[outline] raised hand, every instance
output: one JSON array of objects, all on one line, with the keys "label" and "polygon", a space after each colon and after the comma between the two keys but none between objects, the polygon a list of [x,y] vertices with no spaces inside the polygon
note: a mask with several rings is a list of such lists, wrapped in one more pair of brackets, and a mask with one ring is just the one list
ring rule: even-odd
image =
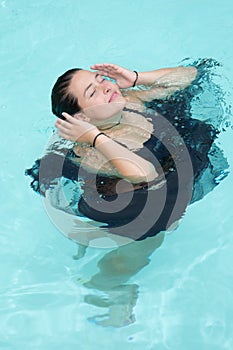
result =
[{"label": "raised hand", "polygon": [[94,70],[97,70],[101,75],[106,76],[112,79],[116,80],[117,85],[121,88],[127,88],[132,87],[133,84],[136,78],[136,73],[127,69],[122,67],[115,64],[108,63],[104,63],[102,64],[94,64],[93,66],[89,67]]},{"label": "raised hand", "polygon": [[87,122],[88,121],[81,120],[74,116],[74,117],[69,115],[69,114],[65,112],[61,114],[66,118],[66,120],[62,120],[58,118],[55,124],[55,125],[58,129],[58,132],[61,137],[68,140],[81,142],[92,143],[95,136],[99,131],[96,126],[93,125]]}]

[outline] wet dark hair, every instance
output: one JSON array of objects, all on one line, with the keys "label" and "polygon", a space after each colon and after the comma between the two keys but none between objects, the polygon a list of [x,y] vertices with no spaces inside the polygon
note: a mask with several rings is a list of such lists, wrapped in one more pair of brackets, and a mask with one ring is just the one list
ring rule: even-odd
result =
[{"label": "wet dark hair", "polygon": [[81,108],[78,103],[78,99],[69,91],[69,87],[71,80],[76,72],[83,69],[79,68],[74,68],[67,71],[59,77],[53,87],[51,95],[52,112],[58,117],[64,120],[65,119],[62,114],[62,112],[66,112],[71,115],[73,115],[81,110]]}]

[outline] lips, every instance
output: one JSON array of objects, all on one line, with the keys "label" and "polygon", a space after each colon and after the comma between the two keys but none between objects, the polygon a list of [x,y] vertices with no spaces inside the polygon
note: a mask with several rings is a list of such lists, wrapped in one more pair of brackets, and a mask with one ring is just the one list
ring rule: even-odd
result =
[{"label": "lips", "polygon": [[113,93],[110,98],[109,103],[116,99],[118,95],[118,93],[117,92],[113,92]]}]

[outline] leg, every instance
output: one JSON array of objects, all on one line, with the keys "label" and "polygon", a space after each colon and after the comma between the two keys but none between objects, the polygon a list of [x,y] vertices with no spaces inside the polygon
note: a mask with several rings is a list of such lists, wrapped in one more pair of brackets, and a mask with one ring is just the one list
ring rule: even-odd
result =
[{"label": "leg", "polygon": [[[106,254],[98,263],[99,272],[93,276],[91,278],[88,282],[84,283],[84,286],[90,289],[102,291],[106,293],[106,297],[90,294],[85,296],[85,301],[89,304],[101,307],[109,307],[109,313],[107,314],[95,316],[89,319],[101,325],[119,327],[126,325],[135,321],[133,314],[133,308],[136,304],[139,286],[135,284],[125,284],[127,281],[144,267],[149,264],[149,256],[162,244],[164,237],[164,233],[162,232],[154,237],[149,237],[142,241],[137,241],[118,248]],[[97,317],[105,317],[108,316],[108,319],[96,320]]]}]

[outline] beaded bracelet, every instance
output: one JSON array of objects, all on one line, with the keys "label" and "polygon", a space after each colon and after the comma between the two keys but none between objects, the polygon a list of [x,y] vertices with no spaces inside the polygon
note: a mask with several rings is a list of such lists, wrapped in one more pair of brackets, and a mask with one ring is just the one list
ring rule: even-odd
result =
[{"label": "beaded bracelet", "polygon": [[133,87],[135,87],[136,83],[138,79],[138,72],[136,71],[132,71],[136,73],[136,78],[132,86]]},{"label": "beaded bracelet", "polygon": [[106,134],[102,132],[101,132],[97,134],[94,139],[92,145],[92,147],[95,147],[95,145],[97,138],[101,135],[105,135],[106,137]]}]

